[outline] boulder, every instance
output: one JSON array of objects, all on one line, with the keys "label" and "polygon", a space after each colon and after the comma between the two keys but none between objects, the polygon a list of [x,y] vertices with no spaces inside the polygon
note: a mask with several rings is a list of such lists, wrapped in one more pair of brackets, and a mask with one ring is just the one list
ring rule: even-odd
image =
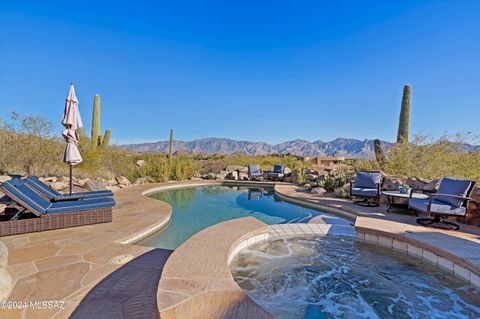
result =
[{"label": "boulder", "polygon": [[406,179],[401,177],[385,176],[387,177],[384,177],[382,189],[386,191],[396,191],[400,188],[397,187],[404,185],[406,183]]},{"label": "boulder", "polygon": [[50,183],[55,182],[57,181],[57,177],[54,176],[50,177],[40,178],[41,181],[46,183]]},{"label": "boulder", "polygon": [[239,175],[239,180],[247,181],[249,180],[248,175],[248,173],[241,172],[237,175]]},{"label": "boulder", "polygon": [[326,193],[326,190],[320,187],[315,187],[310,190],[310,192],[313,194],[317,194],[322,195]]},{"label": "boulder", "polygon": [[0,175],[0,183],[2,183],[12,179],[10,176],[6,175],[2,175],[1,177]]},{"label": "boulder", "polygon": [[292,171],[289,167],[285,167],[284,170],[284,174],[286,175],[291,173]]},{"label": "boulder", "polygon": [[89,181],[83,185],[83,188],[87,189],[89,191],[95,191],[102,190],[106,189],[106,185],[107,186],[105,182],[98,180],[91,180]]},{"label": "boulder", "polygon": [[140,168],[141,167],[146,163],[145,160],[138,160],[136,163],[137,168]]},{"label": "boulder", "polygon": [[308,181],[315,181],[315,180],[317,176],[313,174],[310,173],[305,175],[305,179]]},{"label": "boulder", "polygon": [[122,188],[119,188],[121,187],[114,185],[110,185],[112,186],[107,185],[106,187],[105,185],[105,189],[110,190],[114,193]]},{"label": "boulder", "polygon": [[[68,184],[70,183],[70,178],[65,176],[60,176],[62,177],[58,177],[56,180],[56,182],[60,182]],[[72,179],[73,181],[73,178]]]},{"label": "boulder", "polygon": [[131,184],[135,186],[139,185],[143,185],[149,183],[148,179],[145,177],[141,177],[143,178],[139,178],[135,179],[135,181]]},{"label": "boulder", "polygon": [[424,187],[431,181],[421,179],[417,177],[411,177],[407,179],[406,184],[414,189],[424,189]]},{"label": "boulder", "polygon": [[307,190],[311,190],[312,188],[313,187],[309,184],[307,183],[303,185],[303,188]]},{"label": "boulder", "polygon": [[319,186],[318,185],[315,181],[308,181],[306,184],[310,185],[312,188],[315,187]]},{"label": "boulder", "polygon": [[238,165],[228,165],[225,169],[225,171],[230,172],[238,171],[241,172],[247,172],[248,174],[248,169],[249,168]]},{"label": "boulder", "polygon": [[85,178],[83,179],[79,179],[78,182],[79,185],[82,186],[91,180],[90,178]]},{"label": "boulder", "polygon": [[225,171],[221,171],[220,173],[216,175],[216,179],[224,180],[229,173],[230,172]]},{"label": "boulder", "polygon": [[55,182],[50,184],[50,188],[51,188],[56,191],[62,191],[66,188],[68,184],[67,184],[63,182]]},{"label": "boulder", "polygon": [[117,182],[119,186],[131,186],[131,182],[124,176],[119,176],[115,177],[115,179]]},{"label": "boulder", "polygon": [[324,170],[320,170],[316,172],[319,177],[324,177],[328,175],[330,173]]},{"label": "boulder", "polygon": [[323,175],[319,176],[317,176],[314,181],[317,183],[318,183],[324,180],[326,175],[325,176]]}]

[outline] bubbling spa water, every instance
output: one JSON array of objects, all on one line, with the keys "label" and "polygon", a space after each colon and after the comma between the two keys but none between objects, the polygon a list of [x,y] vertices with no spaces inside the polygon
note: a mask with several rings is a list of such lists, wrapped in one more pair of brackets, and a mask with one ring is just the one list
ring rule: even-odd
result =
[{"label": "bubbling spa water", "polygon": [[271,313],[280,318],[448,318],[480,318],[480,293],[475,287],[462,281],[426,262],[393,250],[357,241],[353,238],[336,236],[299,239],[280,239],[251,246],[241,251],[232,261],[230,266],[235,280],[254,301]]}]

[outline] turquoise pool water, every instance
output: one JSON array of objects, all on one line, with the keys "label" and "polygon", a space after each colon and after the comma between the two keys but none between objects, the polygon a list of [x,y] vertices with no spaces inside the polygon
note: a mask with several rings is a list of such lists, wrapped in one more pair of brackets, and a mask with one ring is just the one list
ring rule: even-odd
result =
[{"label": "turquoise pool water", "polygon": [[214,186],[204,186],[206,187],[187,188],[161,192],[150,196],[156,199],[169,203],[173,209],[171,223],[161,231],[144,240],[140,244],[147,246],[169,249],[175,249],[194,234],[208,227],[223,221],[250,216],[257,218],[267,224],[291,223],[300,222],[308,222],[312,217],[322,215],[326,223],[333,224],[352,224],[347,220],[325,213],[288,203],[279,199],[271,188],[257,188]]}]

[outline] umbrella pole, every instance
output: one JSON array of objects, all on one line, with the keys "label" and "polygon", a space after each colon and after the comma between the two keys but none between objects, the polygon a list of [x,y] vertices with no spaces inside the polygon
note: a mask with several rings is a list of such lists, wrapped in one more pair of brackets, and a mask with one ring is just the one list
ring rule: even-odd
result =
[{"label": "umbrella pole", "polygon": [[70,185],[69,189],[70,191],[70,195],[72,195],[72,166],[70,163]]}]

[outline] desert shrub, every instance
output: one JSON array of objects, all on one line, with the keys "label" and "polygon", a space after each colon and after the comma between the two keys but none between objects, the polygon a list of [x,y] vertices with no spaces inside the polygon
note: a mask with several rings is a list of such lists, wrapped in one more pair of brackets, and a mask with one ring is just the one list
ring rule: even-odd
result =
[{"label": "desert shrub", "polygon": [[306,181],[306,172],[304,168],[298,168],[300,169],[296,169],[297,175],[296,174],[297,179],[297,183],[300,184],[304,184]]},{"label": "desert shrub", "polygon": [[323,188],[328,192],[332,192],[337,188],[344,186],[348,181],[348,176],[342,173],[332,173],[327,175],[326,175],[324,179],[321,180],[318,184],[319,186]]},{"label": "desert shrub", "polygon": [[[464,144],[467,136],[458,134],[454,136],[443,136],[437,139],[433,139],[425,136],[416,136],[411,143],[397,144],[387,151],[383,170],[386,174],[398,176],[414,176],[429,179],[434,179],[446,176],[469,179],[480,181],[480,152],[469,152],[464,149]],[[355,165],[356,170],[378,170],[379,167],[376,161],[371,160],[369,161],[358,161]]]},{"label": "desert shrub", "polygon": [[139,177],[149,177],[153,180],[157,182],[165,182],[170,180],[170,175],[171,171],[168,159],[164,156],[156,155],[158,156],[148,156],[145,160],[145,164],[139,169],[138,173]]},{"label": "desert shrub", "polygon": [[195,161],[191,156],[185,155],[181,155],[179,156],[173,156],[172,160],[170,164],[171,166],[171,172],[170,179],[180,181],[186,180],[192,177],[197,173],[199,168],[198,161]]},{"label": "desert shrub", "polygon": [[60,139],[52,135],[52,124],[40,116],[22,116],[14,112],[10,115],[10,122],[2,121],[0,128],[0,169],[1,173],[13,173],[41,175],[54,174],[62,173],[67,169],[61,161],[63,150],[59,142]]},{"label": "desert shrub", "polygon": [[211,159],[207,159],[201,160],[199,162],[199,170],[200,174],[205,175],[214,174],[214,175],[218,174],[223,170],[224,170],[227,165],[227,161],[226,163],[225,160],[221,159],[209,158]]},{"label": "desert shrub", "polygon": [[137,177],[149,177],[157,182],[165,182],[171,180],[175,180],[179,181],[186,180],[197,174],[199,165],[197,161],[192,156],[185,154],[178,154],[173,156],[170,161],[165,154],[147,154],[141,158],[145,160],[145,164],[139,168],[137,173],[134,175]]}]

